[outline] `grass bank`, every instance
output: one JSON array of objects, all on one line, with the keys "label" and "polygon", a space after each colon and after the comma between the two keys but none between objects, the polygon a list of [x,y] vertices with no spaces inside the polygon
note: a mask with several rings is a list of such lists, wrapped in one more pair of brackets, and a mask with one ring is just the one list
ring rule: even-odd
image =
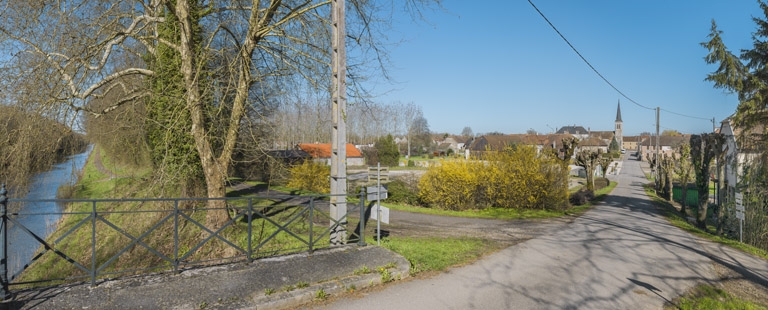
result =
[{"label": "grass bank", "polygon": [[474,218],[499,219],[509,220],[516,219],[542,219],[573,215],[580,215],[589,210],[592,206],[605,198],[617,186],[617,182],[610,182],[610,185],[595,192],[595,198],[585,205],[572,207],[564,210],[526,209],[491,208],[480,210],[467,210],[463,211],[445,210],[398,204],[393,204],[382,202],[383,205],[394,210],[417,213],[446,216]]},{"label": "grass bank", "polygon": [[[768,309],[768,305],[764,304],[760,304],[737,297],[745,295],[737,289],[726,285],[724,289],[709,285],[700,285],[691,290],[684,295],[672,301],[672,305],[667,306],[666,309],[680,309],[685,310],[692,309]],[[671,203],[656,195],[655,191],[652,184],[648,184],[644,186],[646,194],[653,200],[654,204],[665,216],[671,224],[687,232],[710,241],[725,245],[762,258],[768,260],[768,252],[763,250],[734,240],[711,234],[696,227],[681,216],[679,212]]]}]

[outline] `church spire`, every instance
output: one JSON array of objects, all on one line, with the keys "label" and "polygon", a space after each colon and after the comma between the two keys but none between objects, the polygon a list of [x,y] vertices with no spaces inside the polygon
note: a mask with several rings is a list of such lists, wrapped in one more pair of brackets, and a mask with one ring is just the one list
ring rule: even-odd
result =
[{"label": "church spire", "polygon": [[620,100],[619,100],[617,108],[616,122],[622,122],[620,106]]}]

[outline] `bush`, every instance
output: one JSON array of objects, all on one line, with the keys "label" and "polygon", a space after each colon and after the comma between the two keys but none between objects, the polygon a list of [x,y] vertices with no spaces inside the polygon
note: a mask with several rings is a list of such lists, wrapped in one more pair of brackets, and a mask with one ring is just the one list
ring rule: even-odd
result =
[{"label": "bush", "polygon": [[[375,144],[374,148],[376,149],[378,160],[383,166],[397,166],[400,154],[396,143],[391,135],[387,135],[387,136],[379,139]],[[373,162],[369,162],[369,164],[373,165]]]},{"label": "bush", "polygon": [[488,153],[483,161],[445,161],[440,165],[429,169],[422,178],[419,184],[419,197],[427,206],[445,209],[463,210],[468,209],[480,209],[488,207],[534,209],[556,209],[566,204],[566,191],[564,179],[567,175],[553,157],[538,154],[535,148],[522,146],[500,152]]},{"label": "bush", "polygon": [[403,204],[414,205],[418,205],[418,193],[416,189],[408,185],[405,181],[401,180],[395,180],[387,184],[389,185],[387,187],[388,195],[387,202],[398,203]]},{"label": "bush", "polygon": [[578,206],[583,205],[590,201],[594,198],[594,193],[595,192],[584,189],[582,189],[578,191],[571,194],[569,200],[572,205],[574,205]]},{"label": "bush", "polygon": [[439,165],[433,166],[424,174],[419,183],[419,198],[426,206],[452,210],[461,210],[474,207],[475,192],[479,187],[478,179],[479,175],[478,170],[482,168],[482,162],[456,161],[447,161]]},{"label": "bush", "polygon": [[330,183],[329,179],[330,175],[330,167],[324,164],[313,162],[315,161],[307,160],[301,164],[290,168],[290,178],[287,185],[289,187],[306,190],[318,193],[330,193]]},{"label": "bush", "polygon": [[594,179],[595,190],[599,190],[603,188],[608,187],[610,183],[610,180],[606,178],[602,177],[598,177]]}]

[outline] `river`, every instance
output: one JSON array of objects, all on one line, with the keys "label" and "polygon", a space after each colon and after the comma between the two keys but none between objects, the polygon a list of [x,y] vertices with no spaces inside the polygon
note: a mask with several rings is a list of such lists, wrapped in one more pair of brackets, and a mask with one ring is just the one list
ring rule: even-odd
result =
[{"label": "river", "polygon": [[[55,165],[48,171],[36,174],[33,178],[27,194],[23,199],[56,199],[58,188],[64,185],[73,185],[77,180],[77,175],[83,168],[93,147],[89,145],[85,152],[75,155],[69,156],[66,161]],[[16,218],[19,222],[37,235],[46,237],[56,229],[55,225],[61,217],[64,206],[53,202],[32,202],[22,204],[18,212],[20,215]],[[8,234],[8,266],[9,277],[14,277],[30,260],[42,245],[16,225],[10,224]]]}]

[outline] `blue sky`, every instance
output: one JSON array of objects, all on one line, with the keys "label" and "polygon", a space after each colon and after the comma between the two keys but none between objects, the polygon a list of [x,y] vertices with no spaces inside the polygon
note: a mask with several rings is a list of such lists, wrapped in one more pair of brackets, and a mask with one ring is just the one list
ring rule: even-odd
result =
[{"label": "blue sky", "polygon": [[[522,133],[531,128],[543,134],[566,125],[578,125],[595,130],[613,130],[617,103],[620,99],[625,136],[655,131],[655,111],[640,107],[624,98],[595,74],[557,34],[526,0],[483,1],[443,0],[443,10],[426,11],[426,21],[412,22],[405,16],[398,17],[392,37],[404,40],[389,53],[393,66],[390,71],[394,84],[376,86],[377,90],[392,89],[377,99],[382,102],[412,102],[421,107],[432,131],[458,134],[468,125],[476,134],[485,132]],[[533,0],[533,2],[589,62],[618,89],[639,104],[649,107],[661,107],[661,130],[672,129],[685,133],[699,133],[712,130],[712,117],[718,123],[734,112],[738,102],[737,97],[714,88],[703,78],[716,67],[706,64],[703,59],[707,52],[699,43],[706,41],[713,18],[723,32],[724,42],[734,52],[751,47],[751,35],[755,28],[752,16],[764,17],[756,1],[717,1],[713,0],[679,1],[656,0],[640,1],[593,0],[587,1]],[[681,117],[664,110],[700,118]]]}]

